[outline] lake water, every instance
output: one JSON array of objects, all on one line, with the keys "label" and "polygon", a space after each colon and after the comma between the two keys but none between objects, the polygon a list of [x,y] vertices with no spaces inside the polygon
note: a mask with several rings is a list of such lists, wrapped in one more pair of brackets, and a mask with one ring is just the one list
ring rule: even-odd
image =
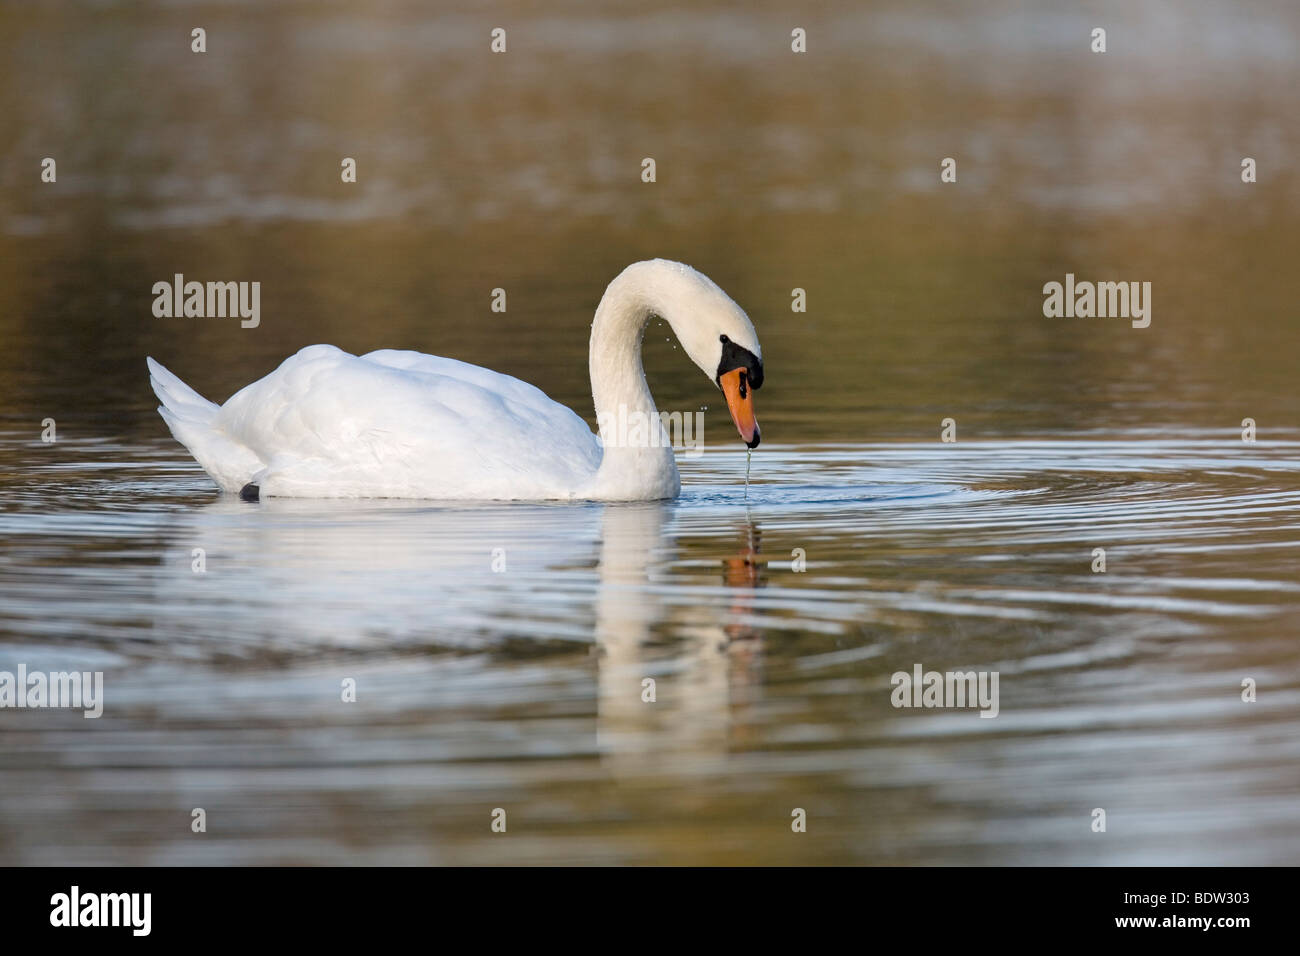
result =
[{"label": "lake water", "polygon": [[[1300,850],[1300,321],[1300,180],[1294,172],[1300,17],[1289,4],[1103,4],[1054,12],[1047,3],[824,5],[796,22],[775,3],[743,11],[635,2],[596,18],[575,2],[433,13],[414,3],[324,3],[271,9],[204,2],[154,8],[94,4],[0,11],[0,113],[12,128],[0,151],[0,669],[104,671],[105,712],[0,709],[0,863],[1294,863]],[[591,420],[586,334],[603,286],[627,263],[654,255],[691,261],[746,307],[762,339],[767,382],[755,398],[764,438],[751,470],[717,393],[657,324],[646,333],[646,367],[661,410],[705,411],[705,454],[681,457],[682,498],[638,505],[236,501],[219,495],[156,414],[143,359],[148,354],[218,401],[304,345],[417,348],[518,374]],[[153,318],[151,285],[173,277],[262,282],[262,322]],[[1065,278],[1152,282],[1152,321],[1043,317],[1043,284]],[[998,712],[893,707],[891,676],[915,668],[999,674]],[[489,29],[508,28],[508,53],[487,53]],[[190,53],[189,29],[207,25],[209,53]],[[808,29],[809,54],[789,53],[791,27]],[[358,158],[358,183],[339,183],[341,156]],[[1108,53],[1087,50],[1096,24],[1108,26]],[[58,158],[58,183],[39,182],[44,156]],[[939,160],[953,156],[959,181],[939,183]],[[1259,182],[1241,183],[1243,156],[1258,160]],[[657,183],[640,182],[645,156],[657,159]]]}]

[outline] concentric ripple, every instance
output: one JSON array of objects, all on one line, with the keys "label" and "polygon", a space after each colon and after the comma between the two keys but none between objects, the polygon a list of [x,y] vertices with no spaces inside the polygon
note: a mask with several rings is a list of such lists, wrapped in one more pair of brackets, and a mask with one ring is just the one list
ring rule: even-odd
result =
[{"label": "concentric ripple", "polygon": [[[223,497],[172,445],[62,442],[54,448],[8,440],[0,517],[0,668],[104,670],[107,712],[98,723],[60,712],[0,712],[0,848],[5,862],[201,862],[483,862],[499,851],[478,834],[481,800],[545,809],[506,860],[708,862],[717,859],[866,862],[1278,862],[1300,845],[1294,790],[1300,778],[1300,582],[1300,443],[1138,436],[1114,440],[769,446],[756,453],[747,489],[744,452],[720,451],[681,461],[685,488],[679,501],[628,505],[267,501],[254,505]],[[889,676],[915,667],[998,671],[1002,688],[999,715],[894,709]],[[761,820],[812,803],[828,831],[791,850],[765,842]],[[223,837],[198,843],[158,826],[159,815],[198,805],[224,807]],[[1090,810],[1106,806],[1123,840],[1086,840]],[[341,704],[340,682],[351,677],[360,687],[356,705]],[[640,699],[646,677],[660,688],[654,708]],[[1255,704],[1240,700],[1243,677],[1259,687]],[[346,839],[322,834],[323,819],[339,821]]]}]

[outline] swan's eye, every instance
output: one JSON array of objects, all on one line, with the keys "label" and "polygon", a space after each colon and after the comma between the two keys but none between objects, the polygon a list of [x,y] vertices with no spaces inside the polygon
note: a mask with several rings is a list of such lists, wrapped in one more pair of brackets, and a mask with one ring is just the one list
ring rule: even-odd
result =
[{"label": "swan's eye", "polygon": [[746,391],[750,388],[757,390],[763,384],[763,371],[761,361],[750,351],[734,343],[725,334],[720,336],[723,348],[715,382],[719,382],[722,375],[737,369],[742,369],[746,372],[742,379],[741,388]]}]

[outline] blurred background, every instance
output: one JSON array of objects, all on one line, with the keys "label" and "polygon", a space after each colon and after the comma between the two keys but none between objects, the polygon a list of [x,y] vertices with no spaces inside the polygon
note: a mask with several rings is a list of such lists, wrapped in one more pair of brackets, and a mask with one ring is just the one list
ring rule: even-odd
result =
[{"label": "blurred background", "polygon": [[[195,2],[0,4],[0,663],[106,668],[110,709],[90,730],[77,714],[0,712],[0,862],[1282,862],[1300,849],[1297,652],[1300,493],[1297,425],[1300,13],[1293,2],[987,2],[648,3]],[[586,358],[590,318],[607,282],[631,261],[659,256],[691,262],[747,309],[763,342],[767,381],[757,403],[764,439],[745,500],[744,461],[713,386],[687,364],[664,325],[647,331],[646,367],[661,410],[708,408],[705,458],[683,463],[683,501],[639,508],[241,507],[221,500],[156,415],[143,360],[150,354],[217,402],[309,343],[416,349],[490,366],[530,381],[593,422]],[[1004,715],[994,722],[892,711],[887,675],[916,663],[1002,667]],[[1152,322],[1044,318],[1042,285],[1065,276],[1152,283]],[[261,281],[261,324],[152,316],[154,282],[186,279]],[[685,677],[651,719],[638,698],[644,673]],[[1244,674],[1271,676],[1270,693],[1247,717],[1236,697]],[[491,843],[488,809],[518,808],[518,838]],[[358,712],[338,713],[338,679],[365,672]],[[1089,811],[1118,807],[1124,835],[1092,838]],[[511,575],[490,576],[485,555],[498,543],[520,556]],[[1126,556],[1102,581],[1087,570],[1096,545]],[[220,821],[205,838],[188,833],[192,806]],[[787,820],[797,805],[817,822],[792,842]],[[192,546],[213,562],[206,580],[189,573]],[[957,420],[958,446],[937,443],[940,419]],[[43,418],[57,419],[59,443],[38,441]],[[1258,421],[1260,444],[1240,442],[1244,417]],[[809,552],[808,574],[788,570],[794,547]],[[340,182],[342,158],[356,158],[358,182]],[[1242,157],[1257,160],[1258,183],[1241,182]],[[957,159],[957,183],[939,182],[944,157]],[[43,158],[57,159],[57,183],[40,182]],[[506,29],[507,53],[489,52],[494,27]],[[807,30],[807,54],[791,53],[793,28]],[[207,53],[191,53],[192,28],[206,29]],[[1090,51],[1095,26],[1107,29],[1107,53]],[[508,312],[489,311],[495,287],[507,290]],[[790,311],[793,288],[807,290],[807,313]],[[657,182],[641,182],[642,158],[656,159]]]},{"label": "blurred background", "polygon": [[[657,256],[686,260],[710,275],[750,312],[772,359],[761,411],[770,439],[928,437],[947,413],[981,434],[1053,434],[1120,426],[1281,421],[1293,410],[1296,331],[1299,130],[1287,102],[1300,77],[1295,5],[1210,3],[822,3],[797,15],[765,2],[737,11],[697,4],[447,4],[311,2],[3,5],[1,107],[6,132],[0,186],[3,414],[56,403],[71,362],[97,396],[63,414],[128,416],[154,434],[153,396],[141,386],[141,354],[149,352],[218,401],[304,345],[324,341],[352,350],[402,346],[497,365],[590,417],[585,358],[589,320],[605,284],[630,261]],[[1080,278],[1152,281],[1154,327],[1139,334],[1121,322],[1044,321],[1041,287],[1071,270]],[[197,279],[261,280],[263,325],[250,333],[227,321],[153,319],[151,285],[178,272]],[[682,371],[663,332],[649,337],[652,384],[663,408],[694,408],[713,397],[707,381]],[[1257,159],[1260,182],[1248,187],[1239,178],[1242,157]],[[508,53],[490,55],[489,30],[507,28]],[[57,158],[58,184],[40,183],[40,160]],[[808,30],[808,54],[790,53],[793,26]],[[958,183],[939,183],[942,158],[958,160]],[[507,289],[509,313],[489,312],[492,288]],[[1092,26],[1108,29],[1108,52],[1090,52]],[[190,52],[190,29],[208,30],[208,53]],[[342,157],[357,159],[358,183],[340,182]],[[808,290],[808,313],[789,311],[793,287]],[[642,158],[657,160],[657,183],[640,182]]]}]

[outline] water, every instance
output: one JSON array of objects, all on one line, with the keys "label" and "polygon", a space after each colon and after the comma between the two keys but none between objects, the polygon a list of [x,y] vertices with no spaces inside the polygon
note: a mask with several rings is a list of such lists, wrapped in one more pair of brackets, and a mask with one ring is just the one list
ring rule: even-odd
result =
[{"label": "water", "polygon": [[[1300,542],[1300,442],[1237,449],[1220,440],[1133,438],[1121,441],[765,446],[747,504],[739,450],[684,463],[686,491],[678,502],[637,505],[441,505],[414,503],[245,502],[216,496],[168,444],[69,443],[51,463],[47,449],[26,445],[18,464],[28,480],[6,500],[1,627],[22,638],[4,644],[0,669],[104,669],[108,713],[91,727],[63,712],[9,714],[3,740],[5,857],[95,862],[904,861],[1124,863],[1287,860],[1296,843],[1298,586],[1293,571]],[[1000,672],[1000,715],[892,709],[889,676],[914,665]],[[791,808],[804,806],[815,824],[801,841],[783,834]],[[511,842],[494,841],[485,824],[495,806],[511,813]],[[192,807],[206,808],[215,831],[201,841],[186,829]],[[1088,833],[1089,811],[1107,807],[1113,843]],[[1258,703],[1238,700],[1243,675],[1259,682]],[[357,680],[357,703],[341,703],[342,679]],[[1106,548],[1106,573],[1091,572],[1095,547]],[[641,701],[644,678],[656,680],[657,703]],[[193,572],[193,548],[204,549],[206,572]]]},{"label": "water", "polygon": [[[1015,2],[965,12],[913,4],[828,4],[809,20],[809,58],[788,55],[789,16],[773,3],[738,12],[637,3],[601,19],[567,3],[509,10],[511,53],[491,60],[479,17],[400,3],[248,9],[214,2],[179,11],[106,6],[0,11],[0,115],[13,118],[0,183],[0,670],[103,670],[106,713],[0,710],[0,863],[1292,863],[1300,849],[1300,462],[1295,261],[1300,183],[1287,169],[1300,144],[1287,91],[1300,81],[1293,9],[1264,3],[1241,19],[1230,4],[1089,5],[1088,15]],[[158,419],[143,362],[148,353],[218,401],[308,343],[417,348],[511,371],[591,418],[585,339],[602,286],[628,262],[658,254],[693,262],[747,307],[763,341],[766,383],[755,399],[764,439],[749,464],[717,392],[658,326],[645,337],[647,370],[661,409],[705,412],[705,454],[679,456],[681,499],[639,505],[242,501],[219,495]],[[174,275],[263,282],[263,324],[152,318],[152,284]],[[1066,275],[1153,282],[1153,323],[1043,318],[1041,287]],[[999,673],[999,714],[893,708],[890,676],[915,667]],[[1108,60],[1077,52],[1095,14],[1111,26]],[[176,42],[200,15],[215,25],[206,60]],[[337,183],[339,156],[360,154],[354,192]],[[60,157],[57,187],[29,175],[49,153]],[[938,159],[958,156],[959,184],[939,187]],[[1242,154],[1267,173],[1252,187],[1237,178]],[[639,183],[644,155],[659,158],[659,182]],[[508,312],[489,311],[493,288],[508,289]],[[508,811],[507,835],[489,832],[496,807]],[[208,833],[190,832],[193,808],[207,810]],[[794,287],[807,290],[808,312],[789,310]],[[807,833],[790,832],[792,809],[807,811]],[[1091,832],[1094,807],[1107,810],[1107,833]],[[43,419],[56,419],[58,442],[40,441]]]}]

